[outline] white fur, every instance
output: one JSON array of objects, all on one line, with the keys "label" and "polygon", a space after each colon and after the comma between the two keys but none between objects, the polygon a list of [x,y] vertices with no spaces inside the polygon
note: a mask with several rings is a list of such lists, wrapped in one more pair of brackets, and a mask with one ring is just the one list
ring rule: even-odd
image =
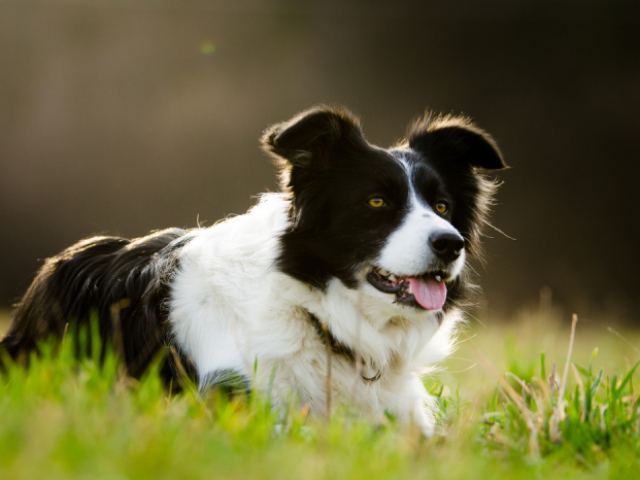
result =
[{"label": "white fur", "polygon": [[[356,350],[363,360],[363,376],[371,377],[380,372],[380,379],[374,383],[365,381],[352,363],[338,355],[332,356],[331,395],[334,403],[353,402],[370,418],[381,418],[385,411],[395,414],[400,421],[415,421],[428,436],[433,432],[435,400],[429,396],[419,376],[425,369],[424,361],[440,360],[451,347],[458,315],[448,315],[439,329],[435,312],[390,304],[386,294],[381,294],[362,278],[360,289],[348,289],[337,279],[330,281],[324,293],[278,271],[274,266],[279,250],[278,238],[289,225],[286,198],[280,194],[268,194],[247,214],[235,217],[198,232],[195,237],[180,253],[180,266],[173,283],[169,318],[174,340],[183,352],[194,360],[200,380],[219,369],[233,369],[253,380],[253,387],[266,391],[270,382],[276,405],[295,394],[317,414],[326,414],[327,350],[307,317],[306,309],[329,327],[335,338]],[[411,245],[413,255],[393,254],[391,250],[410,244],[414,235],[426,240],[430,230],[420,220],[428,211],[415,203],[414,209],[396,235],[392,236],[381,257],[389,270],[401,272],[421,268],[408,258],[423,258],[427,253]],[[434,223],[443,229],[444,219]],[[257,359],[258,368],[254,377],[253,366]]]},{"label": "white fur", "polygon": [[[434,213],[431,209],[424,205],[412,194],[410,210],[403,223],[389,238],[375,264],[397,275],[414,275],[423,273],[436,261],[436,257],[430,247],[429,238],[438,233],[457,233],[450,223]],[[463,251],[454,264],[452,271],[456,277],[464,267],[465,256]]]}]

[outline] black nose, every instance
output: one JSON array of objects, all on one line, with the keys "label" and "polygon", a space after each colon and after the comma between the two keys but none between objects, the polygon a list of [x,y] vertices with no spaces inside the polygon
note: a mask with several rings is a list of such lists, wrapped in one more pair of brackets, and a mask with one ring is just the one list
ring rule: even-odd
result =
[{"label": "black nose", "polygon": [[456,233],[452,232],[439,232],[434,234],[430,237],[429,241],[433,250],[439,258],[447,262],[451,262],[457,259],[465,245],[463,237]]}]

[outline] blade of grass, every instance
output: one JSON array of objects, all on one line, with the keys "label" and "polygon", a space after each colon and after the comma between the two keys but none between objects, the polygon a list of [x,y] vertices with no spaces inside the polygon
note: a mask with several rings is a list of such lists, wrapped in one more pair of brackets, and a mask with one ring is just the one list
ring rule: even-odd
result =
[{"label": "blade of grass", "polygon": [[553,413],[549,421],[549,435],[552,442],[558,443],[563,439],[559,427],[560,422],[564,419],[564,396],[569,369],[575,338],[576,327],[578,319],[577,314],[573,314],[570,340],[569,344],[568,355],[566,361],[560,388],[558,393],[556,405]]}]

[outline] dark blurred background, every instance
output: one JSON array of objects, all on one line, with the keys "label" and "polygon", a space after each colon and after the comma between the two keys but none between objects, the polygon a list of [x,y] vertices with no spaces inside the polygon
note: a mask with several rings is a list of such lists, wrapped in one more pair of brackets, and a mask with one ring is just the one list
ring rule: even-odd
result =
[{"label": "dark blurred background", "polygon": [[0,307],[9,307],[27,287],[42,260],[83,237],[103,233],[135,237],[163,227],[209,225],[226,214],[245,212],[258,192],[275,189],[274,168],[259,149],[258,138],[264,128],[316,103],[342,103],[361,115],[369,141],[387,147],[403,135],[407,123],[428,108],[447,113],[466,113],[496,137],[511,168],[500,176],[505,181],[492,222],[515,240],[490,231],[486,243],[490,260],[486,268],[478,267],[489,313],[507,315],[552,293],[554,303],[574,311],[603,312],[634,323],[639,317],[640,258],[635,243],[640,236],[640,1],[529,1],[521,0],[308,2],[304,1],[90,0],[0,1]]}]

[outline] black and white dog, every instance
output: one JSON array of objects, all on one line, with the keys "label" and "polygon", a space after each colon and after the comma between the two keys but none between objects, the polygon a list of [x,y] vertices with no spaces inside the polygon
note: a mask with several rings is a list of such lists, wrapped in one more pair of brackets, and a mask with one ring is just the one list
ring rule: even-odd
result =
[{"label": "black and white dog", "polygon": [[117,337],[130,375],[139,376],[163,347],[173,347],[164,373],[176,376],[181,363],[192,365],[201,388],[222,384],[235,375],[255,389],[271,389],[275,404],[295,395],[317,414],[327,414],[330,403],[353,402],[374,419],[388,411],[402,421],[415,421],[427,435],[433,432],[435,404],[420,380],[428,365],[445,357],[451,348],[470,288],[466,266],[467,254],[479,255],[481,230],[486,223],[496,183],[485,176],[488,171],[506,168],[494,140],[464,117],[424,117],[409,127],[406,139],[391,149],[376,148],[365,140],[357,118],[343,108],[316,107],[267,130],[261,142],[280,168],[282,192],[265,194],[250,211],[207,228],[190,230],[169,229],[134,240],[112,237],[94,237],[80,242],[46,261],[17,308],[10,330],[2,342],[2,349],[15,359],[34,349],[41,340],[87,324],[92,311],[97,313],[101,337],[107,342]]}]

